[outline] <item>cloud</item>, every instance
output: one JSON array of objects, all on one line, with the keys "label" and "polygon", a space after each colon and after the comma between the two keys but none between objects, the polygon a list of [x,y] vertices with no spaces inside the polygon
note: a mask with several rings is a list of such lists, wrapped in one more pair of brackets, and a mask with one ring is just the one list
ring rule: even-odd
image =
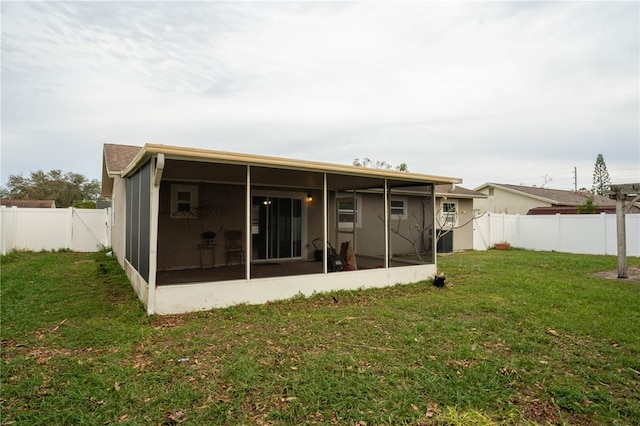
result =
[{"label": "cloud", "polygon": [[[458,176],[472,182],[492,180],[490,163],[510,167],[503,175],[509,184],[523,175],[542,175],[549,163],[568,170],[579,162],[590,170],[598,152],[624,169],[631,169],[639,160],[639,41],[636,3],[570,2],[389,3],[367,2],[310,3],[302,2],[72,2],[2,3],[3,182],[8,174],[40,168],[60,168],[59,148],[69,146],[85,157],[64,159],[70,170],[99,178],[101,142],[139,144],[154,142],[344,163],[363,156],[398,164],[406,161],[412,171]],[[42,158],[29,154],[22,146],[39,147]],[[73,167],[87,163],[83,171]]]}]

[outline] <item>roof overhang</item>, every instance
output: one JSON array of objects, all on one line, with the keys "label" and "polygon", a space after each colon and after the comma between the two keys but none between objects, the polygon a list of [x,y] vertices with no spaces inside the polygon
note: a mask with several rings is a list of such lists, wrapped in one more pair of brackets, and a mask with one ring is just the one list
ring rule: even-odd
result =
[{"label": "roof overhang", "polygon": [[122,173],[118,172],[109,171],[107,167],[106,155],[103,151],[102,173],[101,186],[101,197],[111,197],[113,190],[113,186],[114,178],[119,177]]},{"label": "roof overhang", "polygon": [[436,197],[442,198],[461,199],[485,199],[489,197],[485,195],[483,196],[467,194],[463,194],[452,192],[444,192],[436,191],[435,193]]},{"label": "roof overhang", "polygon": [[101,197],[111,197],[113,190],[113,183],[114,177],[110,176],[107,171],[103,160],[102,174],[101,185]]},{"label": "roof overhang", "polygon": [[463,182],[461,178],[438,176],[353,166],[302,160],[295,160],[277,157],[256,155],[164,145],[158,144],[146,144],[122,172],[120,176],[124,177],[133,172],[152,157],[163,154],[166,160],[180,160],[252,166],[333,174],[352,177],[352,183],[348,188],[370,187],[370,178],[386,179],[390,187],[401,187],[418,186],[428,184],[454,184]]}]

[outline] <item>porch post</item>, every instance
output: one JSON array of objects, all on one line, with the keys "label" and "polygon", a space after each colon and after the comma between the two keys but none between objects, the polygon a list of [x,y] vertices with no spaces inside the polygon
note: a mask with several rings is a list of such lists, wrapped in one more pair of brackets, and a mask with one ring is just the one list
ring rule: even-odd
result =
[{"label": "porch post", "polygon": [[246,202],[245,211],[245,249],[245,278],[248,282],[250,279],[250,274],[251,270],[250,266],[252,253],[251,240],[252,233],[251,222],[251,166],[247,164],[246,175],[246,197],[245,204]]},{"label": "porch post", "polygon": [[155,166],[153,169],[153,177],[150,181],[150,214],[149,221],[150,225],[149,258],[149,274],[148,291],[147,310],[148,316],[155,313],[156,278],[157,268],[158,221],[159,209],[159,189],[165,162],[164,154],[159,153],[155,161]]},{"label": "porch post", "polygon": [[[436,203],[437,199],[435,193],[435,184],[431,184],[431,191],[430,198],[432,209],[431,213],[432,217],[430,225],[432,232],[431,244],[432,244],[431,250],[434,264],[437,268],[437,232],[436,225],[438,221],[436,216],[438,209]],[[489,235],[488,239],[490,240],[490,217],[489,218]],[[487,249],[490,241],[489,243],[485,243],[486,247],[484,248]]]},{"label": "porch post", "polygon": [[327,249],[328,227],[328,202],[327,179],[327,174],[326,171],[323,175],[323,273],[327,274]]},{"label": "porch post", "polygon": [[[353,198],[352,200],[354,208],[354,216],[352,232],[352,247],[354,251],[355,254],[357,249],[356,246],[356,237],[357,221],[356,206],[360,209],[364,208],[362,207],[364,206],[357,206],[357,195],[355,188],[353,191]],[[335,242],[338,243],[338,241]]]},{"label": "porch post", "polygon": [[388,197],[388,182],[386,178],[384,180],[384,223],[385,255],[385,268],[389,268],[390,264],[390,252],[389,247],[390,243],[389,232],[389,221],[388,214],[389,216]]}]

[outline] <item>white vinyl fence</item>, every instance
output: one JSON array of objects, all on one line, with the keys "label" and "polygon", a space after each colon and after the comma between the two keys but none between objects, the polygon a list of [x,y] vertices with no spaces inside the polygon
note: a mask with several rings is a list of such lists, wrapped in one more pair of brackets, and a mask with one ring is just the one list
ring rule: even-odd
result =
[{"label": "white vinyl fence", "polygon": [[[474,250],[485,250],[501,242],[509,242],[513,247],[543,251],[553,251],[586,254],[596,254],[617,255],[617,243],[616,214],[585,215],[513,215],[489,213],[474,221]],[[97,251],[102,247],[110,246],[111,209],[49,209],[6,207],[0,206],[0,254],[5,254],[14,250],[28,250],[32,251],[66,249],[83,252]],[[628,256],[640,256],[640,214],[626,214],[626,239]]]},{"label": "white vinyl fence", "polygon": [[67,249],[82,252],[88,252],[97,251],[102,247],[110,246],[110,209],[85,209],[65,208],[61,209],[23,208],[0,206],[0,254],[5,254],[14,250],[24,250],[33,251]]},{"label": "white vinyl fence", "polygon": [[[513,247],[542,251],[552,251],[582,254],[617,255],[617,238],[616,215],[603,213],[596,215],[583,214],[571,215],[512,215],[490,213],[474,221],[474,250],[486,250],[497,243],[508,242]],[[627,214],[625,223],[626,229],[626,244],[628,256],[640,256],[640,214]]]}]

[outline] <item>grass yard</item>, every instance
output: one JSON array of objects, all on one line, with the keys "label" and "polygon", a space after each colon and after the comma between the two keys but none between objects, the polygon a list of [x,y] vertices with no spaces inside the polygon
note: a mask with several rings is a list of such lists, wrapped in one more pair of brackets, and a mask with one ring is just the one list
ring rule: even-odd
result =
[{"label": "grass yard", "polygon": [[[570,424],[640,425],[640,284],[592,277],[592,273],[616,268],[615,257],[491,250],[439,257],[439,269],[447,274],[447,287],[438,289],[424,282],[379,289],[331,293],[255,306],[242,306],[177,316],[147,317],[116,261],[102,253],[13,253],[2,257],[1,272],[2,355],[1,420],[2,425],[81,424],[141,424],[164,425],[191,424],[333,424],[356,425],[401,424],[413,425]],[[632,258],[628,265],[640,265],[639,258]]]}]

